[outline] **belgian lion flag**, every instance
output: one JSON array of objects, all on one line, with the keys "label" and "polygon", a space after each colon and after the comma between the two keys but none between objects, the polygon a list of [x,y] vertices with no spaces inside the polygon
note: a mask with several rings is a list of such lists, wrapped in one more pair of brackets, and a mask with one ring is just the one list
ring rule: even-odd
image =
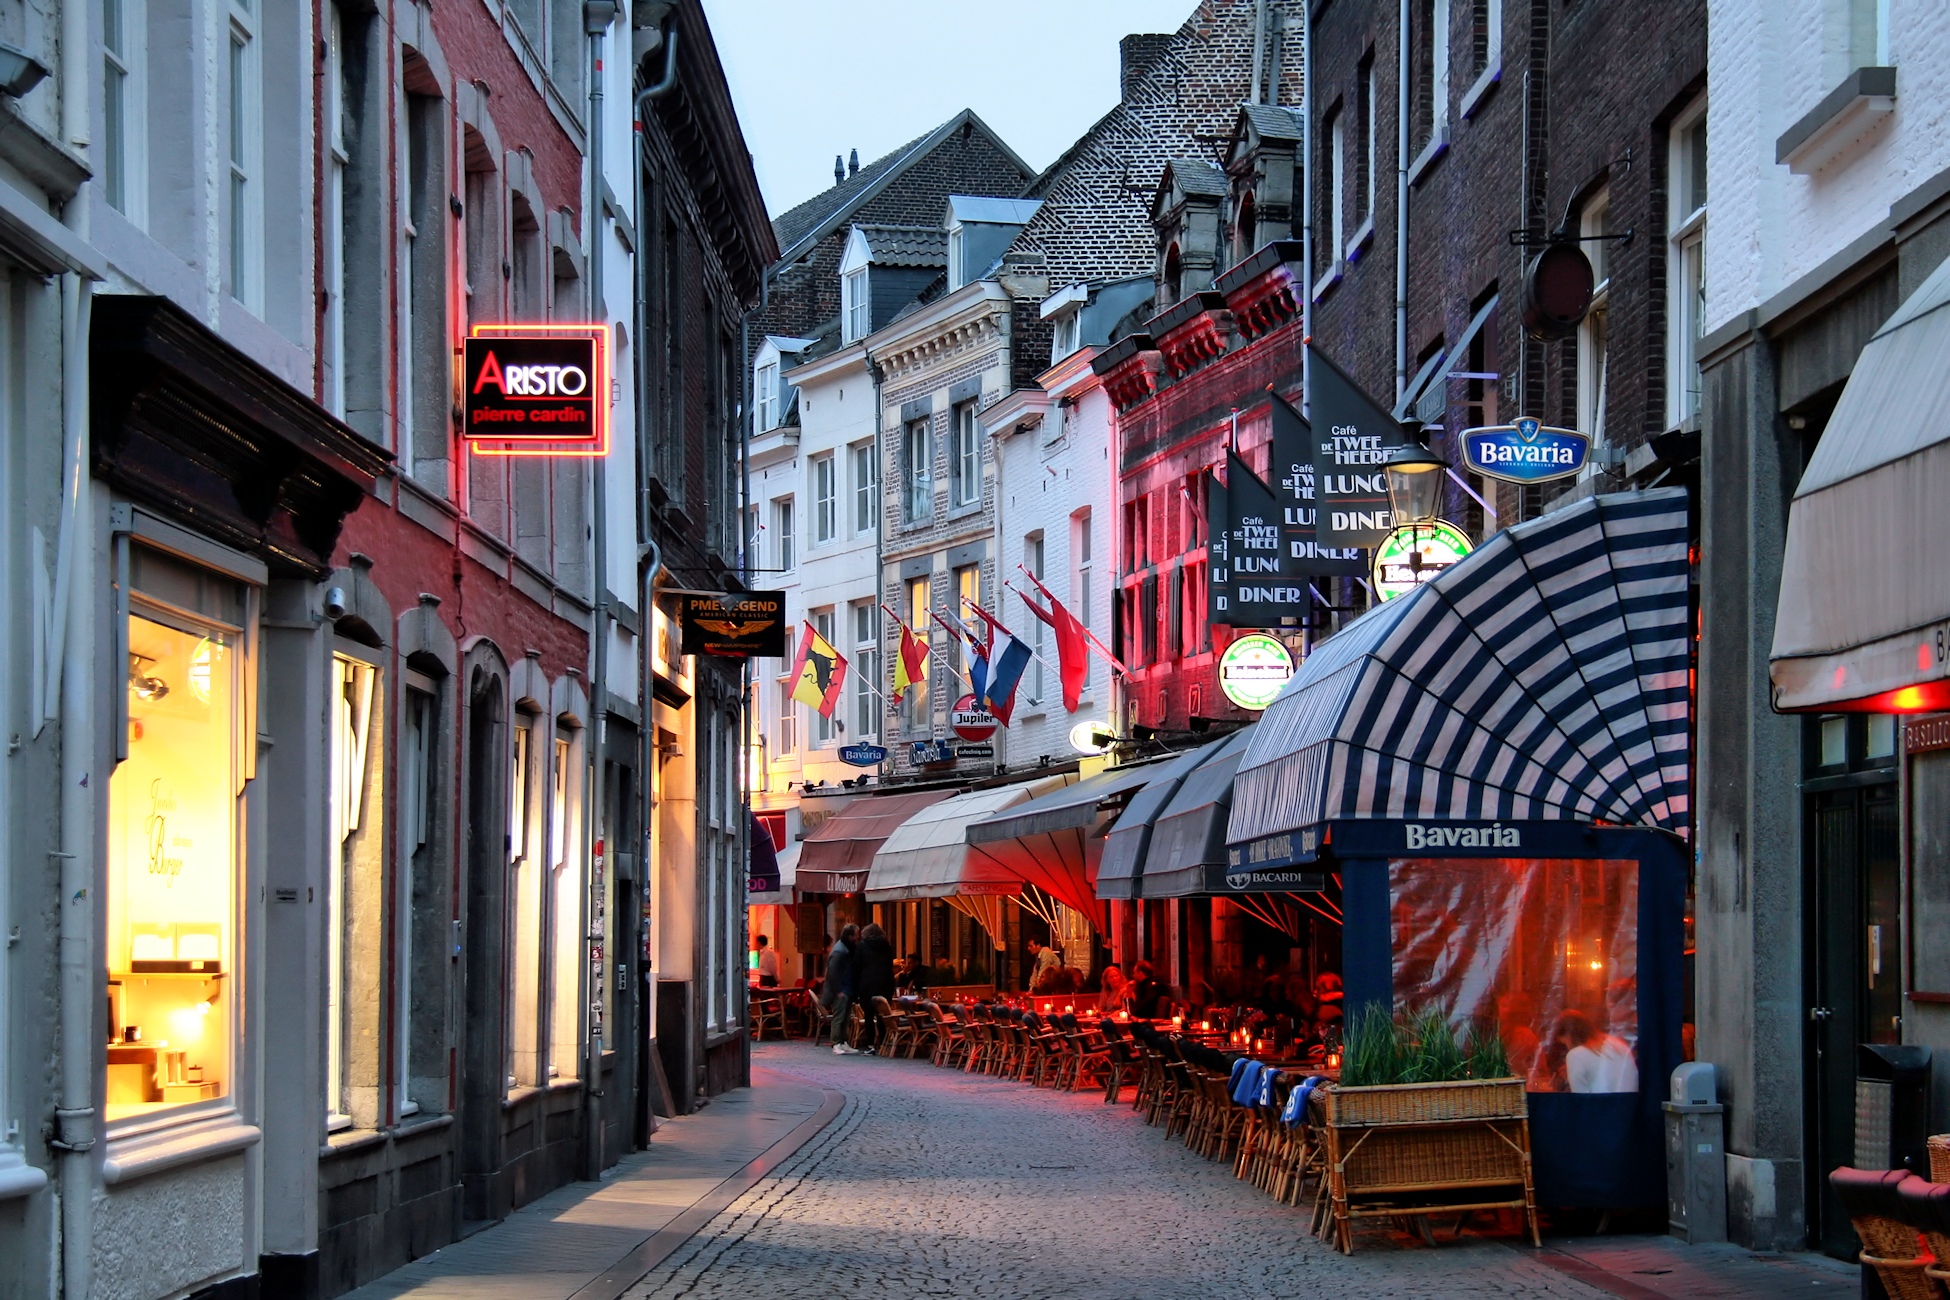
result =
[{"label": "belgian lion flag", "polygon": [[813,708],[823,717],[830,719],[839,705],[848,668],[847,662],[809,622],[803,625],[803,632],[793,672],[794,688],[792,698]]}]

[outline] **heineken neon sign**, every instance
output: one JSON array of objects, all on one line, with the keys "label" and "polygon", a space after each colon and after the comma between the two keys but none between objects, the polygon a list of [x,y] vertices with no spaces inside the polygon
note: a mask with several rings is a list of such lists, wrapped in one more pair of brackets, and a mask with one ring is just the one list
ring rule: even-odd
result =
[{"label": "heineken neon sign", "polygon": [[1372,569],[1372,583],[1379,598],[1384,601],[1406,594],[1469,554],[1473,547],[1466,535],[1446,521],[1437,521],[1403,526],[1390,533],[1376,549]]}]

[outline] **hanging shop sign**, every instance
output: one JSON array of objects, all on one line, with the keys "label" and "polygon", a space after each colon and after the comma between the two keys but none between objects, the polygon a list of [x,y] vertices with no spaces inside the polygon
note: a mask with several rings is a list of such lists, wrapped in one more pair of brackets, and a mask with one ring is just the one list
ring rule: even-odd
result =
[{"label": "hanging shop sign", "polygon": [[1287,646],[1273,636],[1255,633],[1237,638],[1228,645],[1219,660],[1219,681],[1224,694],[1239,708],[1261,711],[1269,705],[1295,673],[1295,662]]},{"label": "hanging shop sign", "polygon": [[861,742],[844,745],[839,748],[838,755],[842,762],[852,766],[866,768],[877,766],[887,758],[889,751],[884,747],[874,744]]},{"label": "hanging shop sign", "polygon": [[1330,548],[1365,548],[1379,545],[1394,526],[1385,466],[1390,453],[1403,442],[1401,423],[1317,348],[1309,345],[1305,360],[1306,386],[1315,444],[1316,541]]},{"label": "hanging shop sign", "polygon": [[1393,531],[1375,551],[1371,581],[1379,598],[1385,601],[1406,594],[1469,554],[1474,547],[1465,534],[1444,520],[1405,526]]},{"label": "hanging shop sign", "polygon": [[919,766],[930,766],[954,763],[957,757],[955,747],[946,740],[911,741],[910,761]]},{"label": "hanging shop sign", "polygon": [[462,435],[477,454],[507,456],[606,456],[609,438],[608,413],[607,332],[600,326],[477,325],[464,342],[461,397]]},{"label": "hanging shop sign", "polygon": [[1076,723],[1068,732],[1068,741],[1073,750],[1082,755],[1089,756],[1099,755],[1107,751],[1115,737],[1105,723],[1092,721]]},{"label": "hanging shop sign", "polygon": [[1539,483],[1576,475],[1587,463],[1591,442],[1586,435],[1573,430],[1543,426],[1535,417],[1521,417],[1511,424],[1464,429],[1461,439],[1465,467],[1485,476],[1523,485]]},{"label": "hanging shop sign", "polygon": [[782,591],[754,591],[734,593],[687,592],[679,595],[683,654],[730,658],[783,657],[787,651]]},{"label": "hanging shop sign", "polygon": [[988,740],[995,734],[999,722],[988,709],[977,702],[972,693],[965,694],[956,700],[950,715],[950,726],[957,736],[966,741],[975,742]]}]

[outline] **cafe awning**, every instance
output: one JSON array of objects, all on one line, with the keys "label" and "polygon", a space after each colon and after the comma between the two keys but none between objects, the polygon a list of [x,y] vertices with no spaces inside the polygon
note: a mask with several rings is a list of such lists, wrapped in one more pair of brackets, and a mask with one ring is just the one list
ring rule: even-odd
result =
[{"label": "cafe awning", "polygon": [[865,889],[867,900],[875,903],[973,894],[1016,895],[1023,882],[990,859],[973,853],[967,841],[967,827],[1007,808],[1026,802],[1076,780],[1072,774],[1066,774],[1041,780],[969,791],[919,809],[895,828],[875,855]]},{"label": "cafe awning", "polygon": [[1197,768],[1189,773],[1155,820],[1135,897],[1150,898],[1182,897],[1207,891],[1208,874],[1225,866],[1229,819],[1236,771],[1252,739],[1253,727],[1234,734],[1210,752]]},{"label": "cafe awning", "polygon": [[1099,899],[1134,899],[1141,896],[1140,880],[1150,861],[1150,847],[1155,841],[1155,824],[1190,775],[1228,746],[1238,747],[1241,731],[1230,736],[1199,747],[1158,766],[1156,773],[1128,802],[1104,837],[1104,846],[1095,879],[1095,896]]},{"label": "cafe awning", "polygon": [[796,885],[803,894],[836,894],[859,893],[865,888],[874,856],[891,833],[913,815],[950,798],[952,789],[863,797],[849,804],[802,840]]},{"label": "cafe awning", "polygon": [[1318,828],[1329,819],[1559,819],[1684,830],[1687,823],[1688,517],[1684,491],[1664,489],[1595,497],[1495,534],[1478,551],[1413,591],[1372,610],[1318,646],[1257,724],[1236,773],[1228,839],[1243,869],[1306,860],[1318,850]]},{"label": "cafe awning", "polygon": [[793,841],[776,854],[779,888],[773,891],[748,891],[747,906],[772,905],[789,905],[797,901],[796,880],[797,865],[803,847],[802,842]]},{"label": "cafe awning", "polygon": [[1094,881],[1105,834],[1119,805],[1162,775],[1170,763],[1151,762],[1110,768],[969,825],[965,835],[972,852],[1086,917],[1095,911]]},{"label": "cafe awning", "polygon": [[1865,345],[1799,482],[1790,510],[1770,664],[1775,706],[1782,710],[1842,710],[1909,712],[1950,707],[1950,570],[1939,562],[1950,547],[1950,439],[1950,261],[1946,261],[1921,284]]}]

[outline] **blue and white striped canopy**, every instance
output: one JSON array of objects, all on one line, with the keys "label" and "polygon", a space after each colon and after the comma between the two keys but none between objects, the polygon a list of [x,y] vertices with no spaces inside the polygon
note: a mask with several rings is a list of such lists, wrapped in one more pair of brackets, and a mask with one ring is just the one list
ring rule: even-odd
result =
[{"label": "blue and white striped canopy", "polygon": [[1344,818],[1600,820],[1684,832],[1687,821],[1688,524],[1685,492],[1669,489],[1597,497],[1498,533],[1473,554],[1414,591],[1371,611],[1319,645],[1260,720],[1237,774],[1228,840],[1238,845]]}]

